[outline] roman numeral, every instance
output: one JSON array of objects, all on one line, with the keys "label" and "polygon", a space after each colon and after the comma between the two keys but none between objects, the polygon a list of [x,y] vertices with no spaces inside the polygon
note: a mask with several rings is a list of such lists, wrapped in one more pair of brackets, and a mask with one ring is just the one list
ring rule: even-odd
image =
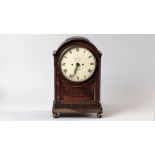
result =
[{"label": "roman numeral", "polygon": [[69,52],[70,53],[72,53],[71,49]]},{"label": "roman numeral", "polygon": [[65,72],[63,73],[67,73],[67,69],[62,70]]},{"label": "roman numeral", "polygon": [[62,67],[63,66],[67,63],[62,63]]},{"label": "roman numeral", "polygon": [[91,56],[87,57],[89,58],[93,57]]},{"label": "roman numeral", "polygon": [[90,69],[87,71],[90,73],[93,71]]},{"label": "roman numeral", "polygon": [[72,75],[70,73],[69,78],[72,79]]},{"label": "roman numeral", "polygon": [[67,58],[65,55],[64,58]]},{"label": "roman numeral", "polygon": [[86,75],[84,75],[84,76],[86,80]]},{"label": "roman numeral", "polygon": [[94,65],[94,63],[90,63],[90,65]]},{"label": "roman numeral", "polygon": [[76,48],[76,51],[79,52],[79,48]]},{"label": "roman numeral", "polygon": [[79,76],[77,76],[78,81],[79,80]]}]

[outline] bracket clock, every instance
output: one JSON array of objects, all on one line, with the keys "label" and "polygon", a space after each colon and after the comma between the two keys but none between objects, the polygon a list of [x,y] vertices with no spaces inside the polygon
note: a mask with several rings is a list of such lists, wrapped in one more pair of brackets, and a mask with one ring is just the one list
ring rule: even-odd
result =
[{"label": "bracket clock", "polygon": [[82,37],[73,37],[64,41],[57,50],[53,52],[54,60],[54,83],[55,87],[54,90],[55,92],[52,111],[54,119],[55,118],[59,117],[61,113],[97,113],[97,117],[100,118],[102,117],[102,107],[100,101],[100,86],[101,64],[101,54],[99,50],[87,39]]}]

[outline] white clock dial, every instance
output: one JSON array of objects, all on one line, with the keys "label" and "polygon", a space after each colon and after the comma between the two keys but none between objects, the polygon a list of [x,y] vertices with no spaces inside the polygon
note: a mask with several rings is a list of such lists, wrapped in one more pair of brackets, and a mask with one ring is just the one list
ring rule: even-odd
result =
[{"label": "white clock dial", "polygon": [[96,66],[96,60],[94,56],[88,49],[81,47],[75,47],[77,48],[73,48],[66,51],[65,54],[62,55],[60,60],[61,70],[62,73],[68,80],[76,82],[81,82],[86,80],[92,76],[95,70]]}]

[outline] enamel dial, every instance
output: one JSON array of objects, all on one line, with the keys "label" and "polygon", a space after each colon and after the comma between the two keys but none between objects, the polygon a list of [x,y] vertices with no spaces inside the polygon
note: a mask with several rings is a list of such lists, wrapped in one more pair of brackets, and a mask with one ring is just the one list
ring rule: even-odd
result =
[{"label": "enamel dial", "polygon": [[69,49],[63,53],[60,59],[60,68],[62,73],[64,77],[71,81],[76,82],[81,82],[85,81],[90,78],[93,74],[95,70],[96,66],[96,60],[94,56],[91,51],[83,47],[77,47]]}]

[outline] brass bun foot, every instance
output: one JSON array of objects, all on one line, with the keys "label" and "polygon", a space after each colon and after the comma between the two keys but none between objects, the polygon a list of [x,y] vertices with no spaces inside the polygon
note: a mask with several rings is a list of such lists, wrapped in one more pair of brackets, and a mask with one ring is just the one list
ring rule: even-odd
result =
[{"label": "brass bun foot", "polygon": [[57,113],[53,113],[53,118],[59,118],[59,114]]},{"label": "brass bun foot", "polygon": [[97,118],[102,118],[102,113],[97,113]]}]

